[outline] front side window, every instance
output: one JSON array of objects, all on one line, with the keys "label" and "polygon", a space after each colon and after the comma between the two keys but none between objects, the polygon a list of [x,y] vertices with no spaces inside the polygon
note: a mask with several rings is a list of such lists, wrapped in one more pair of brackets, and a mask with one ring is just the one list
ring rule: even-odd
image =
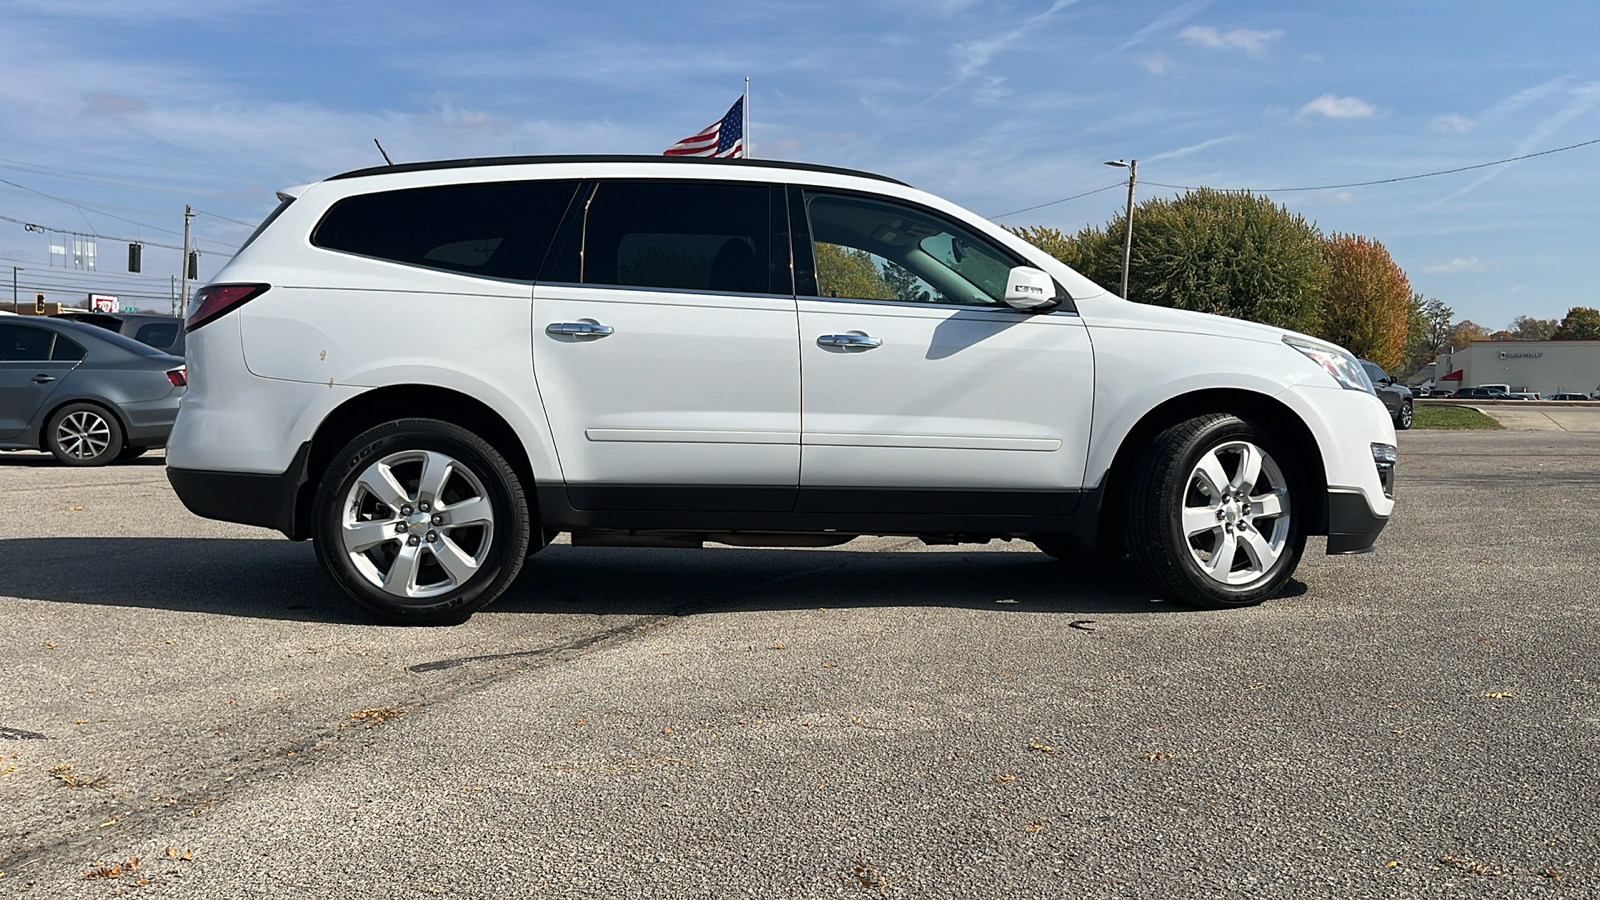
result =
[{"label": "front side window", "polygon": [[[584,284],[752,294],[787,293],[787,289],[772,291],[770,222],[772,189],[764,185],[707,182],[601,182],[589,202],[577,251],[578,280]],[[563,253],[571,256],[571,245]]]},{"label": "front side window", "polygon": [[21,362],[46,361],[50,359],[55,333],[49,330],[28,326],[26,325],[0,325],[0,362]]},{"label": "front side window", "polygon": [[1009,272],[1016,263],[1009,254],[957,224],[919,209],[875,198],[805,191],[805,205],[811,229],[818,294],[825,297],[988,306],[1002,306]]},{"label": "front side window", "polygon": [[453,185],[403,190],[353,196],[336,202],[313,231],[312,242],[315,246],[416,266],[515,281],[534,281],[578,184],[572,181],[537,181]]}]

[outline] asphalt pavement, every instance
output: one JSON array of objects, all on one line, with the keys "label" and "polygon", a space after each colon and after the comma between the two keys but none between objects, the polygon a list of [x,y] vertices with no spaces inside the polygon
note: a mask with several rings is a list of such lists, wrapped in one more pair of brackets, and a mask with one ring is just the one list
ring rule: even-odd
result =
[{"label": "asphalt pavement", "polygon": [[1596,535],[1600,535],[1600,448],[1587,433],[1501,431],[1402,434],[1398,513],[1372,555],[1328,558],[1314,538],[1290,592],[1258,608],[1206,613],[1156,601],[1126,562],[1107,571],[1076,571],[1019,543],[934,549],[901,539],[863,539],[829,550],[549,548],[533,558],[508,595],[461,627],[422,629],[371,625],[336,595],[305,543],[190,516],[167,488],[159,457],[97,470],[62,469],[40,454],[0,454],[0,896],[325,897],[1580,897],[1600,894]]}]

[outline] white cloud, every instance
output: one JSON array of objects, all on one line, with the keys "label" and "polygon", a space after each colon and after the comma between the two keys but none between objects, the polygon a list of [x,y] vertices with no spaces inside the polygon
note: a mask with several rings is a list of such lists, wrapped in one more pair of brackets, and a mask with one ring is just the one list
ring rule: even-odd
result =
[{"label": "white cloud", "polygon": [[1437,115],[1432,118],[1428,125],[1429,130],[1441,133],[1464,133],[1476,127],[1476,121],[1460,115],[1452,113],[1445,115]]},{"label": "white cloud", "polygon": [[1462,258],[1455,258],[1445,263],[1423,267],[1422,271],[1435,274],[1468,271],[1479,272],[1484,271],[1485,267],[1478,256]]},{"label": "white cloud", "polygon": [[1241,49],[1252,55],[1263,55],[1270,44],[1283,36],[1284,32],[1280,30],[1265,31],[1250,29],[1237,29],[1225,32],[1209,26],[1190,26],[1179,33],[1179,38],[1191,44],[1214,49]]},{"label": "white cloud", "polygon": [[1162,160],[1185,157],[1215,145],[1236,140],[1241,136],[1238,135],[1231,135],[1204,141],[1200,143],[1161,153],[1148,157],[1144,161],[1148,163]]},{"label": "white cloud", "polygon": [[1333,119],[1351,119],[1368,118],[1376,115],[1378,111],[1375,105],[1355,97],[1338,98],[1331,94],[1325,94],[1306,104],[1299,110],[1299,115],[1304,116],[1318,114]]},{"label": "white cloud", "polygon": [[952,52],[957,59],[956,75],[958,79],[966,79],[978,73],[997,55],[1012,43],[1062,9],[1072,5],[1080,0],[1055,0],[1047,10],[1029,18],[1019,27],[990,38],[963,42],[952,47]]},{"label": "white cloud", "polygon": [[1151,73],[1159,75],[1165,73],[1171,64],[1171,60],[1164,53],[1159,52],[1139,58],[1139,63]]}]

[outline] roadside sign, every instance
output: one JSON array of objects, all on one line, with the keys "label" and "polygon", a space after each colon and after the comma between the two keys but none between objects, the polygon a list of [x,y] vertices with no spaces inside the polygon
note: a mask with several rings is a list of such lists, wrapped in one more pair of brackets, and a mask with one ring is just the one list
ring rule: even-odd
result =
[{"label": "roadside sign", "polygon": [[127,313],[135,313],[137,310],[137,308],[133,306],[122,306],[122,312]]},{"label": "roadside sign", "polygon": [[91,294],[89,296],[91,309],[96,312],[109,313],[116,313],[119,305],[117,297],[113,295]]}]

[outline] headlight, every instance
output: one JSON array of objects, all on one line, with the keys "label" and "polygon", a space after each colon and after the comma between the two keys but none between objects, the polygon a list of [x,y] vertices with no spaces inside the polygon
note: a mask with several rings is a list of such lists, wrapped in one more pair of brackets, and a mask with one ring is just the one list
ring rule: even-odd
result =
[{"label": "headlight", "polygon": [[1347,353],[1331,346],[1313,343],[1286,334],[1283,338],[1284,343],[1299,351],[1323,368],[1342,388],[1375,394],[1375,390],[1368,377],[1356,360]]}]

